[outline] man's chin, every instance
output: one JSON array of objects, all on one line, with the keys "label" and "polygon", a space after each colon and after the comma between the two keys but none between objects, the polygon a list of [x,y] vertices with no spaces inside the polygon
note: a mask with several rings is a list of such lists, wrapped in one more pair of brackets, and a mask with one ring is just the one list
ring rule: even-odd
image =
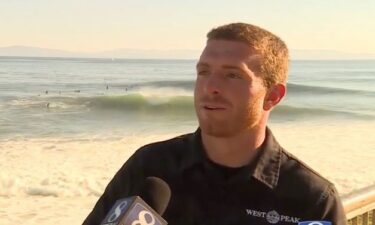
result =
[{"label": "man's chin", "polygon": [[229,137],[234,135],[235,133],[235,131],[225,126],[222,126],[218,124],[200,124],[200,126],[201,132],[207,135],[215,137]]},{"label": "man's chin", "polygon": [[226,121],[225,122],[219,121],[199,121],[199,126],[201,130],[201,132],[205,134],[210,136],[223,138],[226,137],[232,137],[237,135],[247,130],[251,130],[259,124],[254,121],[252,122],[254,123],[246,123],[247,121],[240,122],[236,121],[230,121],[232,122]]}]

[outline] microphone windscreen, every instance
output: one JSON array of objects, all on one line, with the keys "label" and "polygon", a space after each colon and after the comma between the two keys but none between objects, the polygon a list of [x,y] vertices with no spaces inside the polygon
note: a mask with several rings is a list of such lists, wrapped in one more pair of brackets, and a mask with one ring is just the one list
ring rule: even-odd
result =
[{"label": "microphone windscreen", "polygon": [[144,184],[143,189],[141,193],[141,198],[153,208],[159,215],[163,215],[168,205],[171,195],[171,191],[168,184],[166,182],[159,178],[155,177],[147,177]]}]

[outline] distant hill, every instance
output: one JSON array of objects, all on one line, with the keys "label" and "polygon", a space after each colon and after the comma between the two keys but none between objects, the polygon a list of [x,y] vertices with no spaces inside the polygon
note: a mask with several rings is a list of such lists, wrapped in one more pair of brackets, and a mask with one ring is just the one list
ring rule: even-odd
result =
[{"label": "distant hill", "polygon": [[77,53],[66,51],[54,49],[41,48],[24,46],[11,46],[7,47],[4,47],[0,48],[0,56],[14,56],[35,57],[79,57],[82,55],[79,53]]},{"label": "distant hill", "polygon": [[195,59],[199,57],[200,51],[198,50],[152,50],[130,49],[119,49],[104,51],[88,53],[76,52],[71,52],[62,50],[41,48],[24,46],[11,46],[9,47],[0,47],[0,56],[8,56],[41,57],[68,57],[91,58],[116,58],[151,59]]},{"label": "distant hill", "polygon": [[200,50],[150,50],[130,49],[116,49],[114,50],[104,51],[96,53],[94,54],[98,57],[111,58],[148,58],[171,59],[197,59],[199,56],[201,52]]},{"label": "distant hill", "polygon": [[[33,57],[62,57],[85,58],[122,58],[145,59],[198,59],[198,58],[202,50],[153,50],[131,49],[117,49],[105,51],[87,53],[83,52],[73,52],[55,49],[40,48],[24,46],[11,46],[7,47],[0,47],[0,56],[10,56]],[[362,54],[348,53],[332,50],[310,50],[292,49],[290,54],[292,60],[339,60],[362,59],[375,59],[375,54]]]}]

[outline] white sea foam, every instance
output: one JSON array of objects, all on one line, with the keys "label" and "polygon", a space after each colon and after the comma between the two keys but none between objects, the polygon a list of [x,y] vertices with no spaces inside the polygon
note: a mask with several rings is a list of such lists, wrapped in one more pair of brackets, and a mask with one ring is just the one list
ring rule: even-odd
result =
[{"label": "white sea foam", "polygon": [[167,87],[161,87],[157,88],[153,87],[143,87],[139,89],[139,93],[146,97],[161,97],[166,98],[170,97],[170,98],[178,96],[193,96],[193,93],[194,92],[179,88]]},{"label": "white sea foam", "polygon": [[37,101],[32,99],[24,98],[19,98],[21,99],[16,99],[12,100],[9,102],[9,106],[21,106],[26,108],[27,107],[31,107],[37,105],[45,105],[45,101],[39,100]]}]

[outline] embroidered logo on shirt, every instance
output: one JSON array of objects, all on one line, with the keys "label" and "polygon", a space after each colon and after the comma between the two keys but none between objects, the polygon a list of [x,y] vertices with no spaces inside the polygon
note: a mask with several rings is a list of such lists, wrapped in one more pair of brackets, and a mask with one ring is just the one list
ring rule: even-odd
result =
[{"label": "embroidered logo on shirt", "polygon": [[[281,221],[282,222],[295,223],[299,223],[300,219],[301,218],[284,215],[280,215],[277,211],[274,210],[266,212],[262,211],[255,210],[251,209],[246,209],[246,214],[250,216],[256,217],[263,218],[269,223],[272,224],[276,224]],[[311,221],[309,222],[313,222],[315,221]],[[321,225],[325,225],[327,224],[323,224]],[[307,224],[302,224],[305,225]]]},{"label": "embroidered logo on shirt", "polygon": [[269,223],[274,224],[278,223],[280,219],[280,215],[274,210],[273,211],[269,211],[266,215],[266,218]]}]

